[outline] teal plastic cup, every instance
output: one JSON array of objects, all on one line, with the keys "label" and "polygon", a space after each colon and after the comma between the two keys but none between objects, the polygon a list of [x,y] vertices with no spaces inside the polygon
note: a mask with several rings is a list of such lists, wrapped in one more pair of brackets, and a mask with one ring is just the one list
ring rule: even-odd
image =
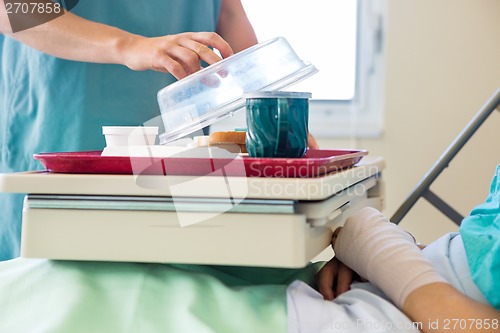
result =
[{"label": "teal plastic cup", "polygon": [[298,92],[270,91],[259,91],[257,92],[250,92],[245,94],[246,102],[246,119],[247,125],[246,146],[250,157],[257,157],[299,158],[303,157],[306,152],[308,144],[308,122],[310,93]]}]

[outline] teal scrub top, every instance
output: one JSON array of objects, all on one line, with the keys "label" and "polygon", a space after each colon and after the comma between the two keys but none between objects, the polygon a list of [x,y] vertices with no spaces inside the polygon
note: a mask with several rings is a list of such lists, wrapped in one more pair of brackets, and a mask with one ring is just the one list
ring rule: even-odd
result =
[{"label": "teal scrub top", "polygon": [[496,173],[491,183],[489,195],[484,203],[474,208],[468,217],[463,220],[460,229],[473,281],[492,305],[498,310],[500,310],[500,165],[497,166]]},{"label": "teal scrub top", "polygon": [[[0,35],[0,173],[41,169],[41,165],[31,157],[35,153],[44,152],[98,150],[104,147],[104,138],[102,134],[102,125],[141,125],[161,116],[155,95],[160,89],[175,81],[174,77],[168,74],[151,71],[133,71],[122,65],[99,64],[70,61],[56,58],[33,49],[5,36]],[[151,37],[191,31],[215,31],[222,0],[150,0],[146,1],[126,0],[81,0],[71,12],[88,19],[117,27],[135,34]],[[12,195],[0,194],[0,260],[10,259],[19,255],[20,230],[23,195]]]}]

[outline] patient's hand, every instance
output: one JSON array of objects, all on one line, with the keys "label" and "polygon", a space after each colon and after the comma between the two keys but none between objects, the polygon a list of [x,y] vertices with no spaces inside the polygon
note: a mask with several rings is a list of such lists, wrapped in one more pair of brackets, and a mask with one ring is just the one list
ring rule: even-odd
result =
[{"label": "patient's hand", "polygon": [[350,289],[350,285],[357,275],[354,271],[334,257],[327,263],[323,267],[318,273],[316,277],[316,284],[319,292],[321,293],[325,300],[332,300]]}]

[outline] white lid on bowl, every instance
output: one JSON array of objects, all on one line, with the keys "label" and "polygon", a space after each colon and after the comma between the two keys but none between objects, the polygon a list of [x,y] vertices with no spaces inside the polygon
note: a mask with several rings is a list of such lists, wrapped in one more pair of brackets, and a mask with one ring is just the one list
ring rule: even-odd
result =
[{"label": "white lid on bowl", "polygon": [[262,91],[281,90],[314,74],[318,71],[313,65],[301,60],[283,37],[277,37],[249,48],[205,68],[160,90],[157,95],[165,131],[160,137],[160,143],[164,144],[194,132],[229,116],[234,112],[244,107],[245,103],[244,93],[254,91]]}]

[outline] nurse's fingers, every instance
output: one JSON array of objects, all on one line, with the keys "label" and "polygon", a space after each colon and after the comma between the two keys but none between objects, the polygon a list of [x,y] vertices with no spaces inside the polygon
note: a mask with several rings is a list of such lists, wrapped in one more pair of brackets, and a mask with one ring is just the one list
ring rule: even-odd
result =
[{"label": "nurse's fingers", "polygon": [[209,64],[213,64],[223,59],[219,56],[211,49],[208,46],[193,40],[181,40],[181,45],[190,51],[195,54],[198,60],[203,60]]},{"label": "nurse's fingers", "polygon": [[[170,73],[178,79],[182,78],[194,71],[199,69],[199,58],[191,51],[179,46],[174,37],[170,36],[157,37],[149,38],[141,36],[134,36],[123,42],[119,54],[123,57],[122,64],[135,71],[153,70],[161,72],[166,72]],[[185,66],[186,58],[191,58],[190,62],[198,64],[198,68],[190,70]]]},{"label": "nurse's fingers", "polygon": [[209,64],[222,60],[210,47],[217,48],[223,57],[227,57],[233,54],[231,47],[220,36],[215,33],[203,32],[205,33],[184,33],[159,37],[148,38],[140,36],[135,36],[123,42],[121,53],[123,57],[123,64],[134,70],[144,70],[151,69],[163,72],[169,72],[179,80],[201,69],[201,59]]},{"label": "nurse's fingers", "polygon": [[[210,65],[223,59],[213,51],[210,47],[218,49],[223,57],[228,57],[234,53],[228,43],[217,34],[209,32],[200,32],[198,33],[183,33],[164,37],[164,56],[172,59],[164,59],[163,63],[166,69],[178,79],[194,73],[201,69],[200,61],[204,61]],[[182,66],[182,69],[178,66]]]},{"label": "nurse's fingers", "polygon": [[189,75],[189,72],[185,69],[183,65],[174,59],[170,57],[161,57],[152,64],[151,69],[156,71],[168,73],[172,74],[175,78],[180,79]]},{"label": "nurse's fingers", "polygon": [[[203,53],[201,54],[212,56],[213,51],[208,48],[208,45],[218,50],[221,54],[223,58],[226,58],[234,54],[234,53],[231,47],[221,36],[216,33],[212,32],[200,32],[196,33],[188,33],[192,40],[201,44],[206,47],[198,48],[197,47],[194,51],[201,55],[199,52]],[[214,63],[206,60],[206,59],[202,59],[208,62],[207,63],[211,64]]]},{"label": "nurse's fingers", "polygon": [[[172,58],[166,62],[171,61],[176,62],[182,66],[184,70],[183,72],[178,70],[178,68],[174,68],[175,72],[171,72],[175,77],[179,79],[185,76],[195,73],[201,69],[200,58],[197,54],[190,49],[186,47],[181,45],[173,44],[169,48],[165,50],[165,57]],[[177,74],[182,74],[182,76],[178,76]]]}]

